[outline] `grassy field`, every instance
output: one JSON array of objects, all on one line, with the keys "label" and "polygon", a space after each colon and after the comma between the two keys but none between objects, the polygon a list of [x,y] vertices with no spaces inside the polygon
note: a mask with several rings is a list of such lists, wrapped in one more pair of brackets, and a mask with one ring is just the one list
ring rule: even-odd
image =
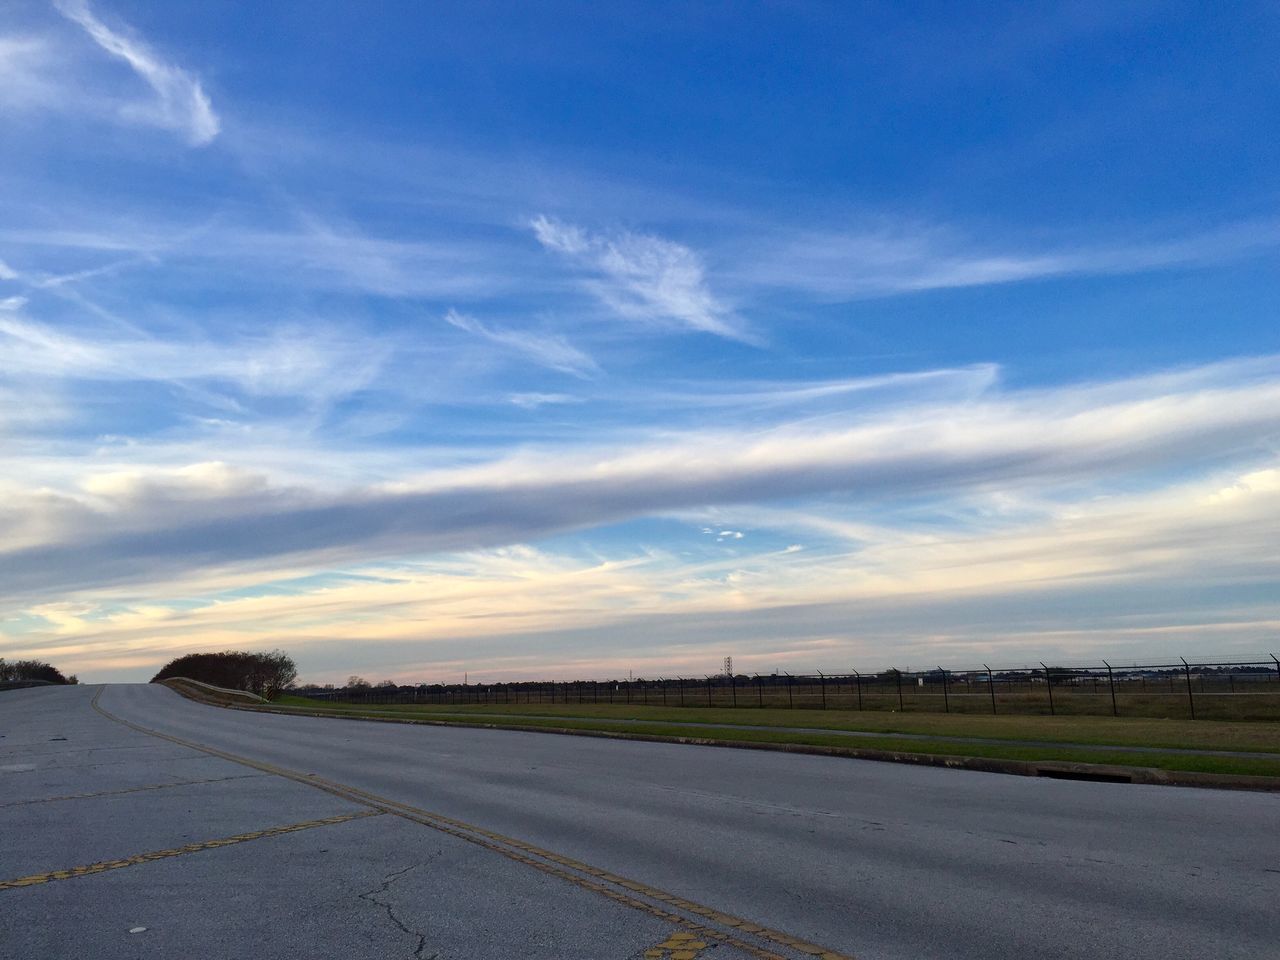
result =
[{"label": "grassy field", "polygon": [[[1150,682],[1117,684],[1114,703],[1107,682],[1053,685],[1052,690],[1045,684],[1003,682],[996,687],[994,710],[990,688],[969,683],[902,684],[901,695],[893,684],[866,682],[856,689],[846,680],[818,684],[806,679],[790,684],[725,683],[665,682],[542,684],[512,688],[485,686],[426,689],[421,702],[458,709],[475,705],[531,707],[559,705],[652,708],[827,710],[841,713],[952,714],[981,717],[1000,716],[1085,716],[1176,720],[1185,719],[1280,723],[1280,680],[1268,677],[1265,681],[1192,680],[1190,695],[1185,682],[1172,677]],[[376,689],[369,694],[375,700],[383,694]]]},{"label": "grassy field", "polygon": [[[1204,721],[1132,719],[1084,716],[988,716],[838,712],[813,710],[651,707],[570,704],[453,706],[332,704],[285,696],[276,702],[302,712],[401,719],[434,719],[461,724],[507,723],[536,728],[618,731],[663,736],[704,738],[727,742],[772,743],[851,747],[941,755],[1041,761],[1048,760],[1146,766],[1162,769],[1271,776],[1280,776],[1280,724]],[[1202,756],[1157,752],[1137,754],[1106,749],[1109,745],[1276,753],[1276,760],[1241,757]],[[972,737],[999,739],[1001,743],[961,743],[947,740],[894,738],[895,733],[919,734],[928,737]],[[851,738],[838,735],[842,729],[885,735]],[[809,727],[805,732],[746,727]],[[1055,741],[1072,746],[1045,747],[1028,741]],[[712,726],[679,726],[690,722]]]}]

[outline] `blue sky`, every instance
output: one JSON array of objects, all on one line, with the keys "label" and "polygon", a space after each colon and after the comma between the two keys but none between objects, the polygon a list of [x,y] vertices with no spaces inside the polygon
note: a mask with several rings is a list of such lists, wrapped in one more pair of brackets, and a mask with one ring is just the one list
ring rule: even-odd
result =
[{"label": "blue sky", "polygon": [[1105,656],[1260,656],[1280,633],[1280,274],[1278,11],[1270,4],[380,4],[18,3],[0,24],[0,656],[39,656],[91,680],[143,678],[176,653],[222,646],[288,648],[307,678],[489,679],[709,672],[726,653],[744,670],[1079,661]]}]

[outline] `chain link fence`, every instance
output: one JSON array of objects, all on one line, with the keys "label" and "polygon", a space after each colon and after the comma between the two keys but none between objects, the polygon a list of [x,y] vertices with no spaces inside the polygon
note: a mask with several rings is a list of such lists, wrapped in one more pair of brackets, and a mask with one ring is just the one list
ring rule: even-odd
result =
[{"label": "chain link fence", "polygon": [[445,706],[604,704],[658,707],[764,708],[958,713],[962,714],[1081,715],[1236,720],[1280,720],[1280,659],[1273,655],[1268,659],[1229,662],[1179,659],[1176,663],[1055,665],[916,670],[892,668],[871,672],[851,670],[804,674],[776,673],[559,681],[530,681],[333,688],[303,685],[292,692],[315,699],[364,704],[431,704]]}]

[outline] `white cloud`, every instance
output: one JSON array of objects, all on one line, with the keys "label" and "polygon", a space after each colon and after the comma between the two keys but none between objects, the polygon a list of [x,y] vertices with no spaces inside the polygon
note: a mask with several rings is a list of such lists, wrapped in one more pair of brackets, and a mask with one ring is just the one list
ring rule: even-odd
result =
[{"label": "white cloud", "polygon": [[739,318],[710,292],[701,258],[688,247],[651,235],[623,232],[612,236],[592,235],[576,226],[539,216],[529,224],[539,242],[548,250],[564,255],[587,271],[586,288],[621,316],[653,323],[672,324],[742,342],[757,343],[758,339]]},{"label": "white cloud", "polygon": [[1280,222],[1251,220],[1184,237],[1105,242],[1034,249],[1000,250],[1001,243],[942,226],[902,223],[862,230],[838,231],[797,231],[789,235],[775,233],[742,245],[738,253],[735,283],[748,288],[768,287],[805,291],[824,299],[840,300],[884,296],[930,290],[986,286],[1057,277],[1135,273],[1164,268],[1215,263],[1280,246]]},{"label": "white cloud", "polygon": [[539,365],[584,379],[588,379],[600,373],[600,368],[592,358],[559,335],[512,329],[491,327],[474,318],[450,309],[443,318],[451,325],[511,351]]},{"label": "white cloud", "polygon": [[13,280],[18,279],[19,275],[1,259],[0,261],[0,280]]},{"label": "white cloud", "polygon": [[508,400],[511,404],[522,409],[533,410],[548,405],[560,405],[578,403],[581,399],[568,394],[533,392],[522,392],[509,395]]},{"label": "white cloud", "polygon": [[0,316],[0,344],[9,366],[3,372],[10,377],[120,381],[144,381],[180,383],[225,382],[256,396],[302,395],[316,402],[347,394],[371,382],[390,352],[390,346],[362,340],[358,350],[351,339],[322,329],[289,332],[280,330],[256,337],[210,339],[162,340],[143,337],[109,337],[77,334],[25,319],[17,310],[24,305],[20,301]]},{"label": "white cloud", "polygon": [[220,121],[199,81],[186,71],[161,59],[145,42],[130,32],[113,30],[101,21],[92,11],[87,0],[54,0],[55,7],[70,20],[82,27],[92,40],[106,52],[126,62],[153,91],[154,99],[147,102],[131,102],[120,108],[120,116],[127,121],[169,129],[181,134],[194,146],[209,144],[220,132]]},{"label": "white cloud", "polygon": [[544,216],[539,216],[530,222],[536,237],[543,246],[550,250],[575,256],[587,253],[593,245],[583,230],[576,226],[548,219]]},{"label": "white cloud", "polygon": [[[269,479],[244,495],[202,498],[200,519],[149,510],[147,496],[113,500],[106,514],[100,493],[90,505],[75,486],[64,489],[55,515],[46,496],[14,488],[7,497],[13,517],[44,530],[43,540],[0,553],[0,582],[14,592],[61,590],[168,576],[187,570],[269,564],[286,555],[301,563],[457,550],[529,541],[556,533],[717,505],[780,502],[803,496],[832,495],[848,503],[885,503],[924,496],[953,501],[965,491],[1096,490],[1173,467],[1268,455],[1280,439],[1280,360],[1257,360],[1112,383],[1000,394],[948,404],[906,405],[853,419],[852,423],[784,421],[766,429],[754,424],[589,444],[572,440],[466,465],[408,472],[431,451],[402,451],[398,473],[386,466],[387,482],[340,491],[324,491],[306,477],[342,475],[348,454],[340,449],[308,453],[306,469],[287,487]],[[738,530],[717,522],[712,533]],[[137,470],[146,474],[144,450]]]},{"label": "white cloud", "polygon": [[[735,660],[767,655],[806,669],[886,665],[904,653],[962,667],[1067,649],[1074,661],[1100,648],[1108,655],[1134,648],[1166,654],[1172,642],[1190,656],[1225,643],[1255,655],[1248,644],[1275,632],[1275,615],[1249,606],[1211,612],[1173,597],[1243,581],[1274,582],[1274,544],[1280,533],[1280,471],[1273,467],[1226,480],[1200,480],[1118,499],[1066,501],[1036,520],[979,529],[940,530],[927,537],[885,529],[882,540],[850,552],[812,552],[795,545],[690,564],[656,550],[587,558],[523,545],[358,568],[320,583],[291,583],[282,567],[259,579],[257,590],[179,603],[183,581],[148,583],[145,601],[67,599],[29,604],[21,612],[49,624],[39,649],[103,666],[140,654],[158,664],[178,650],[239,643],[282,643],[315,665],[328,636],[342,637],[342,656],[394,660],[408,655],[430,664],[433,675],[452,657],[481,659],[501,676],[545,674],[564,657],[578,661],[560,675],[589,676],[615,670],[622,653],[658,673],[706,657],[707,642],[733,635]],[[190,508],[222,481],[212,465],[205,476],[169,477]],[[1158,584],[1159,608],[1144,611],[1140,585]],[[1104,613],[1093,610],[1096,598],[1117,585],[1140,599],[1111,594]],[[599,637],[603,627],[617,648],[599,640],[584,654],[583,636]],[[633,645],[632,638],[656,633],[670,640]],[[1064,606],[1069,615],[1049,622],[1044,611]],[[26,649],[21,635],[6,643],[15,654]],[[334,667],[350,673],[349,659]]]},{"label": "white cloud", "polygon": [[27,111],[43,107],[56,98],[58,86],[49,78],[56,68],[56,56],[49,42],[45,38],[30,36],[0,36],[0,107],[13,111]]}]

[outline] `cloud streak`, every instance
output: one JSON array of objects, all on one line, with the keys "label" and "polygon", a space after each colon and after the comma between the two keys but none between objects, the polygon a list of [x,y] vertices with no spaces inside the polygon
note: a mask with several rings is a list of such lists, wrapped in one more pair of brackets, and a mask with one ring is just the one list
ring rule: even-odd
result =
[{"label": "cloud streak", "polygon": [[319,329],[289,332],[277,330],[265,335],[232,339],[224,334],[221,342],[195,338],[184,341],[79,334],[26,319],[20,312],[25,302],[16,297],[11,309],[0,311],[0,344],[8,363],[7,378],[53,382],[72,380],[90,381],[228,384],[253,396],[302,397],[314,402],[345,395],[370,383],[389,355],[390,345],[362,343],[358,353],[350,339]]},{"label": "cloud streak", "polygon": [[989,239],[969,237],[953,228],[905,223],[866,231],[803,231],[767,234],[764,239],[740,244],[732,281],[746,288],[771,288],[806,291],[822,299],[839,300],[880,297],[927,291],[998,285],[1062,277],[1130,274],[1169,268],[1210,265],[1280,248],[1280,222],[1251,220],[1188,236],[1041,249],[1003,250]]},{"label": "cloud streak", "polygon": [[127,31],[113,30],[94,14],[87,0],[54,0],[54,5],[66,18],[80,26],[101,49],[126,63],[152,90],[155,99],[144,103],[130,103],[121,108],[121,117],[129,122],[160,127],[181,134],[191,146],[206,146],[217,137],[221,128],[220,121],[199,81],[185,70],[163,60],[141,39]]},{"label": "cloud streak", "polygon": [[760,339],[710,291],[701,258],[686,246],[652,235],[624,232],[609,236],[591,234],[579,227],[541,216],[529,223],[539,243],[547,250],[560,255],[586,272],[585,287],[613,311],[624,318],[662,325],[672,325],[756,345]]},{"label": "cloud streak", "polygon": [[949,405],[890,408],[846,426],[783,422],[767,429],[700,431],[620,448],[568,446],[550,450],[529,450],[470,466],[440,469],[336,495],[300,486],[279,486],[266,479],[233,497],[192,493],[191,478],[157,475],[142,485],[143,495],[118,496],[92,485],[58,495],[14,495],[0,519],[0,528],[39,529],[40,537],[0,553],[0,577],[9,598],[147,581],[159,573],[273,564],[283,558],[306,565],[416,553],[455,551],[524,542],[563,532],[713,505],[763,503],[803,496],[838,495],[846,500],[880,503],[925,496],[956,497],[960,491],[1091,486],[1189,463],[1205,463],[1250,451],[1263,458],[1280,438],[1280,360],[1264,359],[1114,383],[1000,395]]},{"label": "cloud streak", "polygon": [[[1280,533],[1280,470],[1271,468],[1220,480],[1176,485],[1145,495],[1061,504],[1035,520],[925,535],[884,529],[874,541],[836,554],[764,549],[690,564],[660,550],[591,559],[523,546],[366,568],[316,584],[267,583],[256,594],[177,604],[151,592],[147,601],[116,604],[70,601],[35,604],[24,612],[46,638],[41,648],[107,667],[139,654],[158,661],[179,651],[246,641],[308,644],[314,660],[317,633],[380,648],[384,660],[428,659],[433,676],[453,659],[485,662],[494,677],[528,677],[530,660],[551,658],[561,676],[597,675],[611,670],[609,649],[578,652],[578,637],[604,630],[624,645],[636,635],[683,637],[627,653],[656,674],[703,663],[708,643],[732,632],[734,655],[755,670],[793,662],[801,668],[897,663],[881,643],[883,637],[928,633],[928,642],[902,643],[898,653],[966,667],[987,658],[1002,662],[1031,633],[1045,652],[1063,650],[1076,660],[1089,648],[1159,650],[1174,641],[1193,651],[1208,636],[1256,655],[1249,642],[1275,629],[1276,621],[1252,604],[1210,614],[1198,608],[1195,591],[1274,578],[1274,545]],[[1176,584],[1183,600],[1160,616],[1135,617],[1126,606],[1075,616],[1070,628],[1047,628],[1033,618],[1047,606],[1139,592],[1142,584],[1157,584],[1167,596]],[[395,674],[418,682],[427,668],[404,668]],[[334,676],[316,679],[342,679],[350,669],[335,655]],[[780,642],[769,635],[783,622],[792,641]]]},{"label": "cloud streak", "polygon": [[591,357],[559,335],[489,326],[474,318],[451,309],[444,316],[445,322],[458,329],[465,331],[543,367],[584,379],[590,379],[602,373],[599,366]]}]

